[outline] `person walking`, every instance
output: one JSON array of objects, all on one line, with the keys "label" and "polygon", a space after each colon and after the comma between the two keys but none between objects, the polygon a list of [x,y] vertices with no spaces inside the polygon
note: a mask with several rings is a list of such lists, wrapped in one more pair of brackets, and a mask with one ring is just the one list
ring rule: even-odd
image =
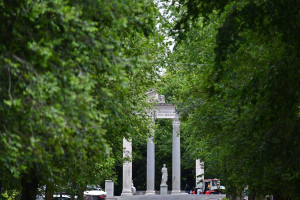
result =
[{"label": "person walking", "polygon": [[185,188],[185,192],[188,194],[190,194],[190,188],[188,184],[186,184]]}]

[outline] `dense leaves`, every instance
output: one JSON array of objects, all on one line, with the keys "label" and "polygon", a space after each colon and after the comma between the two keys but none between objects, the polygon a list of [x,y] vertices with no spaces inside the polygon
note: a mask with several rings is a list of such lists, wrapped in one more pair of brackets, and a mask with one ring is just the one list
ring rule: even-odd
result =
[{"label": "dense leaves", "polygon": [[157,47],[163,38],[154,32],[158,14],[157,8],[152,1],[80,1],[65,1],[61,0],[41,1],[23,0],[25,1],[0,1],[0,101],[0,191],[21,191],[22,199],[35,199],[36,187],[46,185],[53,193],[54,187],[71,188],[80,195],[87,184],[100,184],[106,178],[114,178],[112,170],[115,160],[121,159],[116,150],[121,148],[122,137],[130,137],[134,134],[141,134],[145,128],[146,120],[142,115],[144,94],[152,85],[157,73],[155,62],[146,62],[158,58],[164,46]]},{"label": "dense leaves", "polygon": [[[144,115],[146,105],[144,93],[153,86],[163,65],[167,70],[158,83],[165,97],[179,108],[182,122],[183,154],[183,172],[194,165],[194,159],[199,158],[205,161],[206,175],[213,175],[221,179],[229,195],[239,196],[244,188],[248,185],[251,199],[271,195],[281,198],[298,198],[300,175],[300,121],[300,70],[300,17],[298,1],[265,0],[221,1],[211,0],[177,0],[162,5],[168,7],[171,15],[166,16],[174,26],[171,32],[177,40],[175,50],[166,55],[164,39],[160,34],[168,28],[166,18],[158,25],[159,13],[153,1],[104,1],[60,0],[40,1],[22,0],[0,1],[0,193],[20,194],[22,199],[34,199],[38,188],[46,185],[47,199],[56,189],[68,189],[73,194],[81,195],[87,184],[99,184],[106,178],[115,178],[114,165],[122,163],[122,137],[132,138],[142,143],[147,135],[147,119]],[[156,133],[164,141],[157,140],[158,157],[157,170],[169,153],[168,144],[169,123],[159,122],[162,129]]]},{"label": "dense leaves", "polygon": [[273,195],[283,198],[298,198],[300,162],[299,114],[300,96],[299,83],[300,77],[299,22],[299,3],[295,1],[190,1],[175,1],[179,12],[174,32],[179,37],[174,52],[170,56],[168,71],[166,77],[169,90],[173,90],[174,101],[180,109],[182,118],[186,120],[186,128],[197,141],[190,139],[191,153],[195,153],[206,162],[206,172],[218,175],[226,186],[228,194],[239,196],[245,186],[249,185],[250,198],[269,195]]}]

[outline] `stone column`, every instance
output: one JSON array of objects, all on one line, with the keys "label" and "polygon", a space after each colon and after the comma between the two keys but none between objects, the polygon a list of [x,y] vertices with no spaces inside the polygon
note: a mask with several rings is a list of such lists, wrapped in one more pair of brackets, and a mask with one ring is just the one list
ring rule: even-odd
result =
[{"label": "stone column", "polygon": [[203,182],[204,180],[204,163],[199,160],[201,159],[197,159],[196,162],[196,187],[202,179]]},{"label": "stone column", "polygon": [[[153,141],[155,132],[154,128],[155,127],[151,128],[151,134],[147,139],[147,182],[146,187],[147,185],[146,191],[146,195],[155,195],[155,157],[155,145]],[[154,119],[152,125],[154,125]]]},{"label": "stone column", "polygon": [[127,157],[128,158],[131,160],[124,162],[123,167],[123,189],[121,195],[122,196],[129,196],[133,195],[131,187],[132,187],[132,143],[131,141],[124,138],[123,139],[123,158]]},{"label": "stone column", "polygon": [[177,115],[177,117],[175,118],[174,118],[172,123],[173,127],[173,135],[172,154],[172,190],[171,194],[180,194],[181,192],[181,172],[180,147],[180,122]]}]

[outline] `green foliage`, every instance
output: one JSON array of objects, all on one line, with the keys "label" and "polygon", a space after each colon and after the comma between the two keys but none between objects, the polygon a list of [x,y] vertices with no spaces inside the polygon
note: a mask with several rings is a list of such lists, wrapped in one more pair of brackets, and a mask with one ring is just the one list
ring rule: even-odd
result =
[{"label": "green foliage", "polygon": [[[0,1],[0,25],[1,29],[0,38],[0,135],[0,189],[11,190],[23,188],[29,184],[33,185],[56,184],[63,187],[79,188],[77,192],[88,184],[103,183],[105,178],[114,178],[114,162],[122,159],[117,152],[121,149],[120,141],[124,137],[129,138],[136,134],[141,134],[146,128],[147,121],[142,114],[144,110],[144,94],[152,85],[157,76],[156,66],[154,62],[148,62],[160,57],[163,51],[163,46],[158,46],[164,38],[155,32],[158,13],[156,6],[152,1],[83,1],[79,0],[73,1],[54,0],[48,1],[38,1],[24,0],[22,1]],[[36,177],[31,179],[27,177]]]},{"label": "green foliage", "polygon": [[[172,127],[171,120],[163,119],[155,119],[155,136],[154,140],[155,144],[155,182],[156,190],[160,190],[161,178],[161,169],[164,163],[167,165],[169,176],[171,176],[172,170],[172,148],[170,148],[172,145]],[[134,137],[133,140],[133,181],[135,186],[137,190],[144,191],[146,190],[146,175],[147,169],[146,171],[147,163],[147,137],[142,138]],[[168,185],[172,184],[169,178]],[[147,134],[144,135],[147,136]]]},{"label": "green foliage", "polygon": [[[161,169],[165,163],[168,170],[169,177],[167,183],[171,189],[172,185],[172,179],[171,181],[172,173],[172,136],[173,132],[172,121],[171,119],[156,119],[155,134],[155,189],[160,191],[161,177]],[[134,185],[137,190],[144,191],[146,190],[146,177],[147,155],[147,142],[146,138],[142,139],[134,138],[133,141],[133,179]],[[183,187],[187,183],[192,186],[196,183],[194,181],[195,167],[195,156],[190,154],[190,151],[186,149],[189,147],[187,134],[181,132],[181,184]]]},{"label": "green foliage", "polygon": [[161,170],[163,166],[165,163],[168,170],[168,178],[167,185],[172,186],[172,179],[171,181],[172,173],[172,134],[173,130],[172,125],[172,120],[168,119],[156,119],[155,122],[156,122],[155,135],[155,152],[156,150],[155,159],[155,174],[156,172],[155,182],[156,190],[160,190],[160,187],[162,175]]},{"label": "green foliage", "polygon": [[[172,100],[179,108],[183,120],[186,125],[184,132],[190,134],[190,153],[204,160],[206,165],[206,173],[217,175],[225,185],[229,194],[240,195],[244,186],[248,185],[252,197],[258,197],[272,194],[282,198],[290,197],[294,198],[298,197],[300,164],[299,155],[299,106],[300,102],[299,83],[300,78],[299,71],[299,14],[296,1],[285,2],[281,1],[217,1],[188,1],[178,1],[179,12],[175,32],[179,37],[174,53],[169,55],[169,63],[166,75],[168,90],[172,90],[174,96]],[[282,190],[288,186],[288,190]]]}]

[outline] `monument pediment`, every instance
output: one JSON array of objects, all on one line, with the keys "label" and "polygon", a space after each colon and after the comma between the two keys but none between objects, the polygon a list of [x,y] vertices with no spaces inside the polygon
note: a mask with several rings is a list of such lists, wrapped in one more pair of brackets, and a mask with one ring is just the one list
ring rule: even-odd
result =
[{"label": "monument pediment", "polygon": [[158,94],[158,93],[155,88],[154,89],[149,91],[150,92],[145,93],[148,95],[148,102],[151,103],[165,103],[165,96],[163,95]]},{"label": "monument pediment", "polygon": [[155,105],[153,111],[155,119],[156,118],[160,118],[171,119],[178,118],[178,116],[176,112],[176,107],[171,104],[165,103],[165,96],[163,95],[158,94],[158,93],[155,88],[146,93],[148,96],[148,102],[150,103],[154,103]]}]

